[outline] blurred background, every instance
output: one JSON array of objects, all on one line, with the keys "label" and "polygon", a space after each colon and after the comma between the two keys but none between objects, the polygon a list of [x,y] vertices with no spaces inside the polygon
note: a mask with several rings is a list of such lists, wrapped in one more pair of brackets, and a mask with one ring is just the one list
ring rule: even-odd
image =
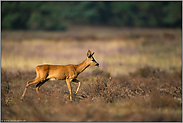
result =
[{"label": "blurred background", "polygon": [[67,2],[59,2],[61,1],[55,2],[7,2],[3,1],[1,5],[2,15],[2,29],[9,29],[40,30],[63,30],[63,31],[67,30],[67,26],[74,25],[90,25],[105,26],[138,27],[181,27],[182,21],[182,1],[175,1],[159,2],[161,1],[153,2],[126,2],[122,1],[112,2],[111,1],[105,2],[101,1],[97,2],[90,1],[74,2],[73,1]]},{"label": "blurred background", "polygon": [[[20,121],[104,121],[182,121],[182,1],[139,1],[131,2],[119,1],[115,2],[111,1],[83,1],[79,2],[71,1],[67,2],[61,1],[52,1],[40,2],[35,1],[27,2],[20,1],[16,2],[8,1],[1,1],[1,100],[1,121],[10,121],[16,119]],[[88,49],[95,53],[94,56],[100,67],[89,67],[82,73],[78,77],[82,84],[81,88],[73,103],[69,103],[69,95],[67,87],[64,82],[56,81],[49,81],[40,88],[41,98],[41,102],[37,102],[37,95],[35,91],[35,85],[31,86],[25,96],[25,100],[21,101],[20,99],[27,81],[33,80],[36,75],[35,66],[42,64],[76,64],[80,63],[86,59]],[[73,84],[73,91],[78,85]]]},{"label": "blurred background", "polygon": [[78,63],[85,59],[87,50],[91,48],[91,51],[96,51],[96,58],[99,63],[101,63],[101,68],[115,75],[120,74],[127,74],[131,71],[133,71],[138,67],[148,65],[165,69],[181,67],[181,45],[182,1],[154,2],[126,2],[122,1],[114,2],[109,1],[107,2],[100,1],[96,2],[92,1],[73,2],[65,2],[59,1],[49,2],[13,2],[3,1],[1,4],[2,24],[1,22],[2,32],[2,67],[12,71],[23,70],[34,70],[36,65],[46,63],[59,64]]}]

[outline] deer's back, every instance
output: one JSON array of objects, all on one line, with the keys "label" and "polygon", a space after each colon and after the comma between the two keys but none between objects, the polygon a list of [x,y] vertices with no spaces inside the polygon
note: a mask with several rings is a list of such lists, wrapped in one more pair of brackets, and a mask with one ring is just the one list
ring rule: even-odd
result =
[{"label": "deer's back", "polygon": [[74,65],[50,65],[46,64],[44,65],[40,65],[36,67],[36,71],[39,72],[40,76],[44,78],[47,78],[59,80],[63,80],[67,78],[75,78],[77,77],[77,73]]}]

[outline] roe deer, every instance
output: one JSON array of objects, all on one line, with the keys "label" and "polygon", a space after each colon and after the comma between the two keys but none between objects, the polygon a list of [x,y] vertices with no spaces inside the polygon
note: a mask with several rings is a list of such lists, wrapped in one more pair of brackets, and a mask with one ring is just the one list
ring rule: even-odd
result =
[{"label": "roe deer", "polygon": [[[76,79],[78,75],[82,72],[88,67],[91,65],[94,66],[98,66],[99,68],[99,65],[95,60],[93,56],[94,52],[92,54],[90,50],[88,50],[87,54],[87,58],[81,63],[77,65],[67,64],[69,65],[50,65],[46,64],[44,65],[40,65],[36,67],[36,71],[37,75],[35,79],[30,81],[28,81],[22,96],[21,98],[22,100],[24,96],[28,87],[32,84],[34,84],[39,83],[36,86],[36,91],[39,97],[39,91],[40,86],[44,84],[46,81],[51,80],[66,80],[67,85],[69,90],[70,96],[70,101],[72,101],[72,97],[71,82],[75,82],[79,84],[75,93],[76,95],[80,87],[80,81]],[[37,98],[39,99],[41,98]]]}]

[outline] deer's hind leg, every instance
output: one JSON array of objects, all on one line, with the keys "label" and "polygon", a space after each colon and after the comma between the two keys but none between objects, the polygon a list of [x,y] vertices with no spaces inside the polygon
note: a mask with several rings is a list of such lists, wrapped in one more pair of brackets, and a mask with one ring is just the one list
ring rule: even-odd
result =
[{"label": "deer's hind leg", "polygon": [[40,100],[39,90],[40,86],[42,86],[45,82],[49,80],[50,79],[47,79],[43,81],[38,83],[36,86],[36,91],[38,95],[38,99]]},{"label": "deer's hind leg", "polygon": [[[45,70],[40,69],[42,68],[36,67],[36,70],[37,76],[34,80],[28,81],[22,96],[21,99],[23,99],[23,97],[24,97],[28,87],[33,84],[34,84],[38,83],[43,82],[43,85],[45,81],[46,83],[47,79],[46,79],[48,75],[48,73],[46,72],[42,72]],[[41,85],[42,85],[42,84],[41,83]]]},{"label": "deer's hind leg", "polygon": [[35,84],[42,81],[40,80],[42,79],[36,78],[34,80],[28,81],[22,96],[21,99],[23,99],[27,90],[27,89],[30,85]]}]

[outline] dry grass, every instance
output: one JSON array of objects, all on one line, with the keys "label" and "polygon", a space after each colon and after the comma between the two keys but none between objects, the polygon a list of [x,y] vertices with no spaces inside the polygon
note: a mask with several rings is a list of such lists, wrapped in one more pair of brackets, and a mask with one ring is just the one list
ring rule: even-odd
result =
[{"label": "dry grass", "polygon": [[[182,121],[182,82],[181,43],[181,30],[177,29],[155,29],[105,28],[74,27],[66,32],[43,32],[19,31],[15,32],[11,31],[3,31],[2,34],[1,46],[2,50],[1,65],[1,121],[56,121],[140,121]],[[41,101],[37,101],[37,96],[34,85],[29,87],[24,100],[20,100],[27,81],[34,79],[36,75],[35,68],[38,64],[48,63],[55,64],[66,64],[71,63],[76,64],[82,62],[86,57],[87,48],[96,52],[94,56],[96,60],[100,64],[100,68],[90,67],[79,76],[79,79],[82,83],[81,88],[71,104],[69,100],[69,94],[65,81],[49,81],[40,88]],[[73,83],[73,90],[76,90],[77,85]]]},{"label": "dry grass", "polygon": [[[180,30],[165,30],[161,29],[157,30],[146,29],[136,30],[138,29],[130,30],[126,30],[118,28],[115,30],[113,28],[102,33],[96,33],[91,29],[85,28],[80,32],[73,33],[75,29],[64,33],[52,32],[21,32],[8,32],[6,31],[2,32],[2,68],[11,71],[22,71],[33,70],[39,64],[47,63],[56,64],[66,64],[70,63],[77,64],[83,61],[86,57],[87,48],[92,50],[96,52],[95,58],[101,65],[100,69],[104,70],[110,73],[115,76],[119,74],[127,74],[134,71],[138,68],[147,65],[161,68],[169,71],[170,68],[180,68],[182,64],[181,59],[181,35]],[[110,31],[111,35],[107,35]],[[103,30],[99,28],[102,32]],[[89,36],[89,31],[91,33]],[[8,33],[10,35],[8,38]],[[106,32],[106,35],[103,33]]]}]

